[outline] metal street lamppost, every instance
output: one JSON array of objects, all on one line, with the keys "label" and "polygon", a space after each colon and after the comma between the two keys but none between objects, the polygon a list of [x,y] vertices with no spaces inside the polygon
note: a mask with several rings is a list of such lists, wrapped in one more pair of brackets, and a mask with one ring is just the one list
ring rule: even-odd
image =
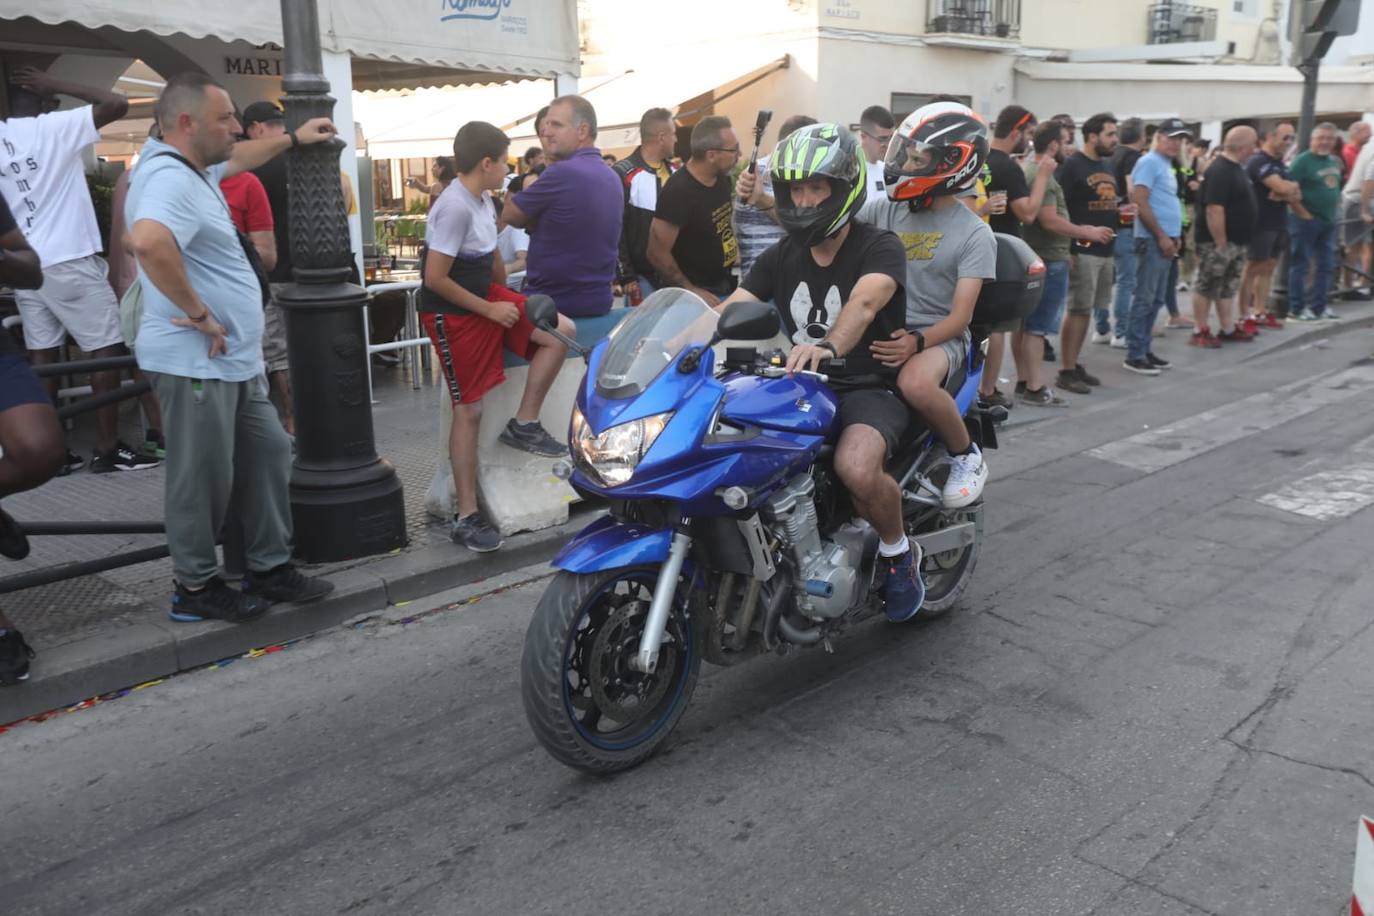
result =
[{"label": "metal street lamppost", "polygon": [[[276,297],[284,316],[296,421],[296,452],[290,490],[297,551],[306,562],[325,562],[387,552],[405,544],[405,515],[402,485],[390,463],[376,455],[367,373],[363,310],[367,292],[348,280],[352,256],[338,160],[345,143],[337,140],[293,148],[288,155],[290,234],[294,280]],[[324,76],[316,0],[281,0],[286,72],[283,80],[286,121],[291,131],[313,117],[332,117],[335,101]]]}]

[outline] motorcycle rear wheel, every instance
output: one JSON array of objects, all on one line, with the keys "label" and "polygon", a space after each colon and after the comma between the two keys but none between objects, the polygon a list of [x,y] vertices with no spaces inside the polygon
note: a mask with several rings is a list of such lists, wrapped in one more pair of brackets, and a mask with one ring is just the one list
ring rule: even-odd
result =
[{"label": "motorcycle rear wheel", "polygon": [[927,619],[942,616],[958,605],[969,585],[981,551],[983,532],[983,505],[980,501],[963,509],[943,511],[914,525],[912,518],[908,518],[908,536],[915,536],[966,521],[973,522],[975,535],[973,542],[957,550],[925,557],[922,564],[922,573],[926,588],[925,599],[918,618]]},{"label": "motorcycle rear wheel", "polygon": [[522,696],[529,725],[549,753],[564,765],[601,776],[632,768],[650,757],[670,735],[686,708],[696,685],[701,657],[687,609],[687,584],[680,581],[654,674],[644,675],[628,665],[637,652],[657,577],[657,567],[632,567],[594,574],[558,573],[543,594],[527,631],[522,662]]}]

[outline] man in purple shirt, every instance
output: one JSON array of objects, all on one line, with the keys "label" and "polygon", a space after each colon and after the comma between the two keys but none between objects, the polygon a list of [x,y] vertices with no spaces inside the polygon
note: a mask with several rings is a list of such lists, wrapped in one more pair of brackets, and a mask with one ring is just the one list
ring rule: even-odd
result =
[{"label": "man in purple shirt", "polygon": [[518,228],[529,228],[530,238],[524,293],[549,295],[562,313],[572,317],[604,316],[611,308],[623,209],[623,193],[615,171],[607,167],[595,145],[597,126],[595,109],[582,96],[562,96],[551,103],[538,131],[551,163],[537,181],[512,197],[503,208],[503,222]]}]

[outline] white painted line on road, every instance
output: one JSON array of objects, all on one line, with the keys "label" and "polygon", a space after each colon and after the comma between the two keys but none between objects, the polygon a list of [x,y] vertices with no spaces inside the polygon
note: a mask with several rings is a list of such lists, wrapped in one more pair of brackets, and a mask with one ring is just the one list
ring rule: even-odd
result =
[{"label": "white painted line on road", "polygon": [[1374,465],[1366,464],[1317,473],[1288,485],[1275,492],[1260,497],[1257,502],[1285,511],[1324,521],[1336,520],[1350,515],[1374,503]]},{"label": "white painted line on road", "polygon": [[1294,420],[1320,409],[1357,396],[1374,389],[1374,365],[1360,365],[1322,377],[1300,381],[1186,418],[1176,423],[1154,429],[1089,450],[1088,455],[1149,473],[1164,469],[1244,438]]}]

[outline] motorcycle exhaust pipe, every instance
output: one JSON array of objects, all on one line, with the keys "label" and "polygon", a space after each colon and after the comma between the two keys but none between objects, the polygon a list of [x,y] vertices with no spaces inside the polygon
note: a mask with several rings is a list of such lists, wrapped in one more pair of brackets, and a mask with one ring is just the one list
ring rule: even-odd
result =
[{"label": "motorcycle exhaust pipe", "polygon": [[791,623],[784,614],[779,617],[778,624],[783,636],[790,642],[802,645],[813,645],[820,642],[823,635],[819,626],[803,630]]}]

